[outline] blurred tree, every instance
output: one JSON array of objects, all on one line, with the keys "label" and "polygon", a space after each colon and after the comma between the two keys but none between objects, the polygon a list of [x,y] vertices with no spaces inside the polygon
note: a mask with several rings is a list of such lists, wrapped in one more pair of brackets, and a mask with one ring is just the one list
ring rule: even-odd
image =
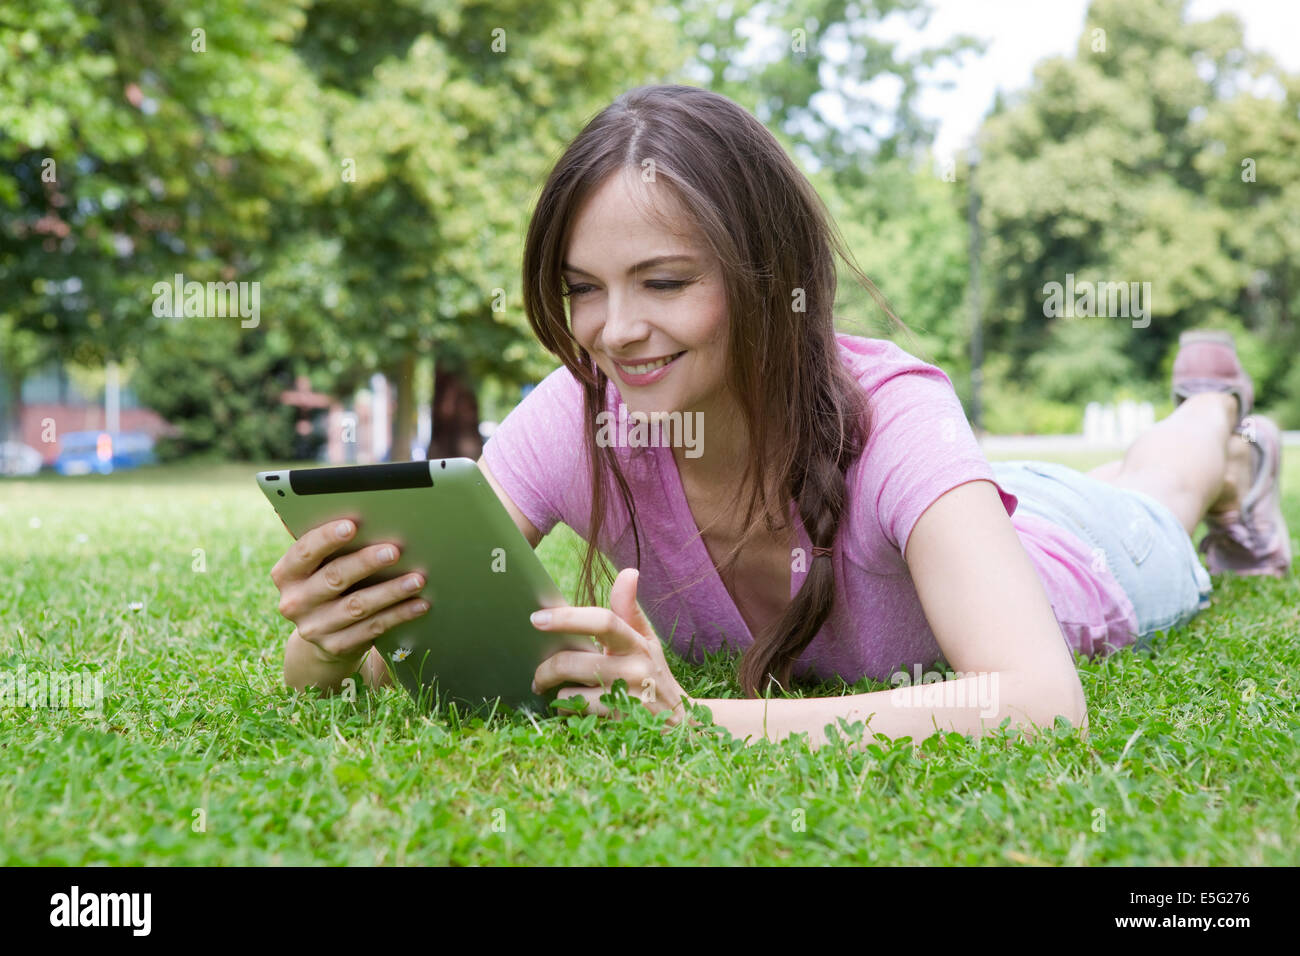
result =
[{"label": "blurred tree", "polygon": [[[937,364],[948,373],[962,399],[969,399],[968,313],[962,306],[969,275],[965,212],[966,183],[935,169],[927,153],[914,160],[898,157],[875,164],[870,189],[848,190],[823,183],[825,174],[814,174],[813,182],[825,197],[861,267],[883,293],[893,311],[914,334],[899,344],[924,360]],[[842,274],[838,310],[845,332],[890,338],[897,331],[880,317],[873,325],[864,318],[877,314],[871,298],[846,272]]]},{"label": "blurred tree", "polygon": [[[978,41],[960,35],[941,45],[908,52],[888,36],[899,24],[923,30],[932,12],[926,0],[737,0],[723,6],[703,0],[680,0],[668,10],[693,48],[686,75],[743,105],[792,145],[796,154],[816,169],[827,167],[838,186],[884,198],[887,191],[870,189],[876,162],[901,156],[914,161],[933,139],[934,123],[917,112],[916,104],[924,81],[937,85],[928,72],[963,52],[980,49]],[[832,123],[826,101],[838,99],[845,121]]]},{"label": "blurred tree", "polygon": [[[1300,233],[1295,219],[1300,127],[1297,78],[1244,48],[1241,23],[1230,14],[1195,24],[1187,21],[1182,0],[1094,0],[1074,58],[1050,58],[1036,67],[1033,85],[989,118],[981,130],[982,222],[987,231],[988,347],[1011,356],[1010,372],[1048,400],[1077,403],[1110,396],[1119,383],[1135,378],[1148,383],[1153,399],[1166,395],[1169,365],[1181,330],[1202,325],[1239,331],[1238,346],[1255,379],[1261,406],[1282,399],[1281,376],[1300,347],[1293,322],[1297,294],[1294,267]],[[1083,282],[1150,282],[1149,326],[1140,318],[1047,316],[1048,282],[1065,283],[1068,273]],[[1243,162],[1248,156],[1261,163],[1267,175],[1246,183]]]},{"label": "blurred tree", "polygon": [[193,319],[175,319],[138,345],[140,369],[132,382],[142,403],[158,412],[176,428],[176,434],[158,439],[157,450],[160,460],[209,455],[220,459],[286,461],[295,456],[297,410],[281,402],[281,394],[294,386],[294,351],[290,343],[275,332],[263,339],[246,333],[237,323],[212,324],[199,336],[186,326]]},{"label": "blurred tree", "polygon": [[[381,6],[330,0],[199,0],[180,9],[159,0],[15,0],[0,11],[0,368],[14,397],[27,371],[54,355],[87,365],[146,352],[154,369],[165,344],[199,381],[219,378],[220,355],[232,355],[231,384],[307,372],[315,388],[344,394],[381,369],[399,386],[394,451],[402,457],[414,430],[414,364],[433,360],[437,447],[473,447],[478,387],[491,377],[496,397],[545,374],[554,363],[531,338],[522,312],[518,268],[526,220],[550,164],[590,117],[622,91],[645,82],[697,82],[730,96],[762,118],[810,173],[864,267],[919,338],[919,354],[945,367],[962,393],[967,373],[965,212],[969,185],[965,164],[923,152],[933,132],[914,106],[935,65],[974,46],[967,38],[909,55],[887,38],[890,22],[925,23],[924,0],[741,0],[722,6],[695,0],[596,0],[577,9],[548,0],[402,0]],[[1041,399],[1041,422],[1135,381],[1160,396],[1178,331],[1197,324],[1234,328],[1263,406],[1291,404],[1291,424],[1300,424],[1296,258],[1300,250],[1300,79],[1244,48],[1240,24],[1231,15],[1191,24],[1180,0],[1095,0],[1075,57],[1044,60],[1030,89],[1001,101],[981,132],[989,352],[1006,354],[994,392],[1009,404]],[[260,282],[264,312],[256,329],[218,318],[165,320],[151,309],[153,285],[181,272],[186,279]],[[1135,329],[1124,319],[1047,318],[1044,286],[1071,273],[1080,281],[1150,281],[1151,325]],[[846,280],[841,315],[870,315],[867,297]],[[849,128],[828,122],[827,98],[843,100]]]},{"label": "blurred tree", "polygon": [[[29,369],[53,355],[87,365],[123,357],[160,332],[160,320],[153,309],[153,285],[181,272],[187,280],[255,281],[265,258],[275,252],[277,233],[271,213],[279,197],[305,198],[320,187],[319,122],[310,76],[283,42],[302,24],[304,0],[199,0],[179,9],[160,0],[13,0],[0,11],[0,330],[0,357],[11,389],[18,390]],[[228,318],[188,318],[191,333],[202,340],[205,323],[240,321]],[[241,333],[259,341],[263,332],[251,327]]]}]

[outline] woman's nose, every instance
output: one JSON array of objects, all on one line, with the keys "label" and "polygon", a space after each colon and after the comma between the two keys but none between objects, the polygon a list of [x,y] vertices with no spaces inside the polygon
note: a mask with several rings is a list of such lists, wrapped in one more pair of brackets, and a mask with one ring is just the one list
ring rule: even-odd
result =
[{"label": "woman's nose", "polygon": [[609,351],[624,352],[631,345],[646,338],[649,330],[648,324],[644,317],[644,305],[636,302],[634,297],[627,294],[612,293],[608,298],[602,337]]}]

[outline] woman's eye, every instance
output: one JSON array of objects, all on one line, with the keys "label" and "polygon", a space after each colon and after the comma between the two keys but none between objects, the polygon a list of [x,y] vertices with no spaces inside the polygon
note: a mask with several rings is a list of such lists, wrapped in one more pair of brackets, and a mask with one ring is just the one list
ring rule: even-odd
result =
[{"label": "woman's eye", "polygon": [[[686,280],[649,280],[645,283],[648,288],[660,291],[668,291],[681,288],[688,284]],[[594,287],[586,284],[575,284],[562,291],[560,295],[571,297],[584,295],[592,291]]]}]

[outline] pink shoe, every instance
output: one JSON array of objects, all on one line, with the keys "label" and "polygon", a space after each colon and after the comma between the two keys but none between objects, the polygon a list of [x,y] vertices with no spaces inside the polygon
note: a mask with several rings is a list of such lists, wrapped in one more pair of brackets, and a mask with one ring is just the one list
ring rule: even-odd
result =
[{"label": "pink shoe", "polygon": [[1253,383],[1239,361],[1232,335],[1226,331],[1208,330],[1189,330],[1180,334],[1180,347],[1175,359],[1172,375],[1172,396],[1175,408],[1191,395],[1206,391],[1228,392],[1237,396],[1239,403],[1238,429],[1252,410],[1254,398]]},{"label": "pink shoe", "polygon": [[1207,533],[1197,549],[1206,554],[1211,573],[1231,572],[1241,575],[1267,575],[1282,577],[1289,573],[1292,558],[1289,532],[1281,510],[1279,481],[1281,450],[1281,435],[1275,423],[1262,415],[1251,415],[1237,432],[1251,443],[1254,461],[1253,480],[1238,510],[1206,515]]}]

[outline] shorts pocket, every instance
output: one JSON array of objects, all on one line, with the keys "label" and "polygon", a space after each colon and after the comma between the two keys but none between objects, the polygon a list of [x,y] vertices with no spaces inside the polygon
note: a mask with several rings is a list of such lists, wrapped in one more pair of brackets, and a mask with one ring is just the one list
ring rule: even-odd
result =
[{"label": "shorts pocket", "polygon": [[1141,506],[1130,501],[1126,505],[1123,518],[1124,524],[1121,535],[1122,544],[1134,564],[1140,566],[1150,553],[1155,543],[1157,529],[1153,520]]}]

